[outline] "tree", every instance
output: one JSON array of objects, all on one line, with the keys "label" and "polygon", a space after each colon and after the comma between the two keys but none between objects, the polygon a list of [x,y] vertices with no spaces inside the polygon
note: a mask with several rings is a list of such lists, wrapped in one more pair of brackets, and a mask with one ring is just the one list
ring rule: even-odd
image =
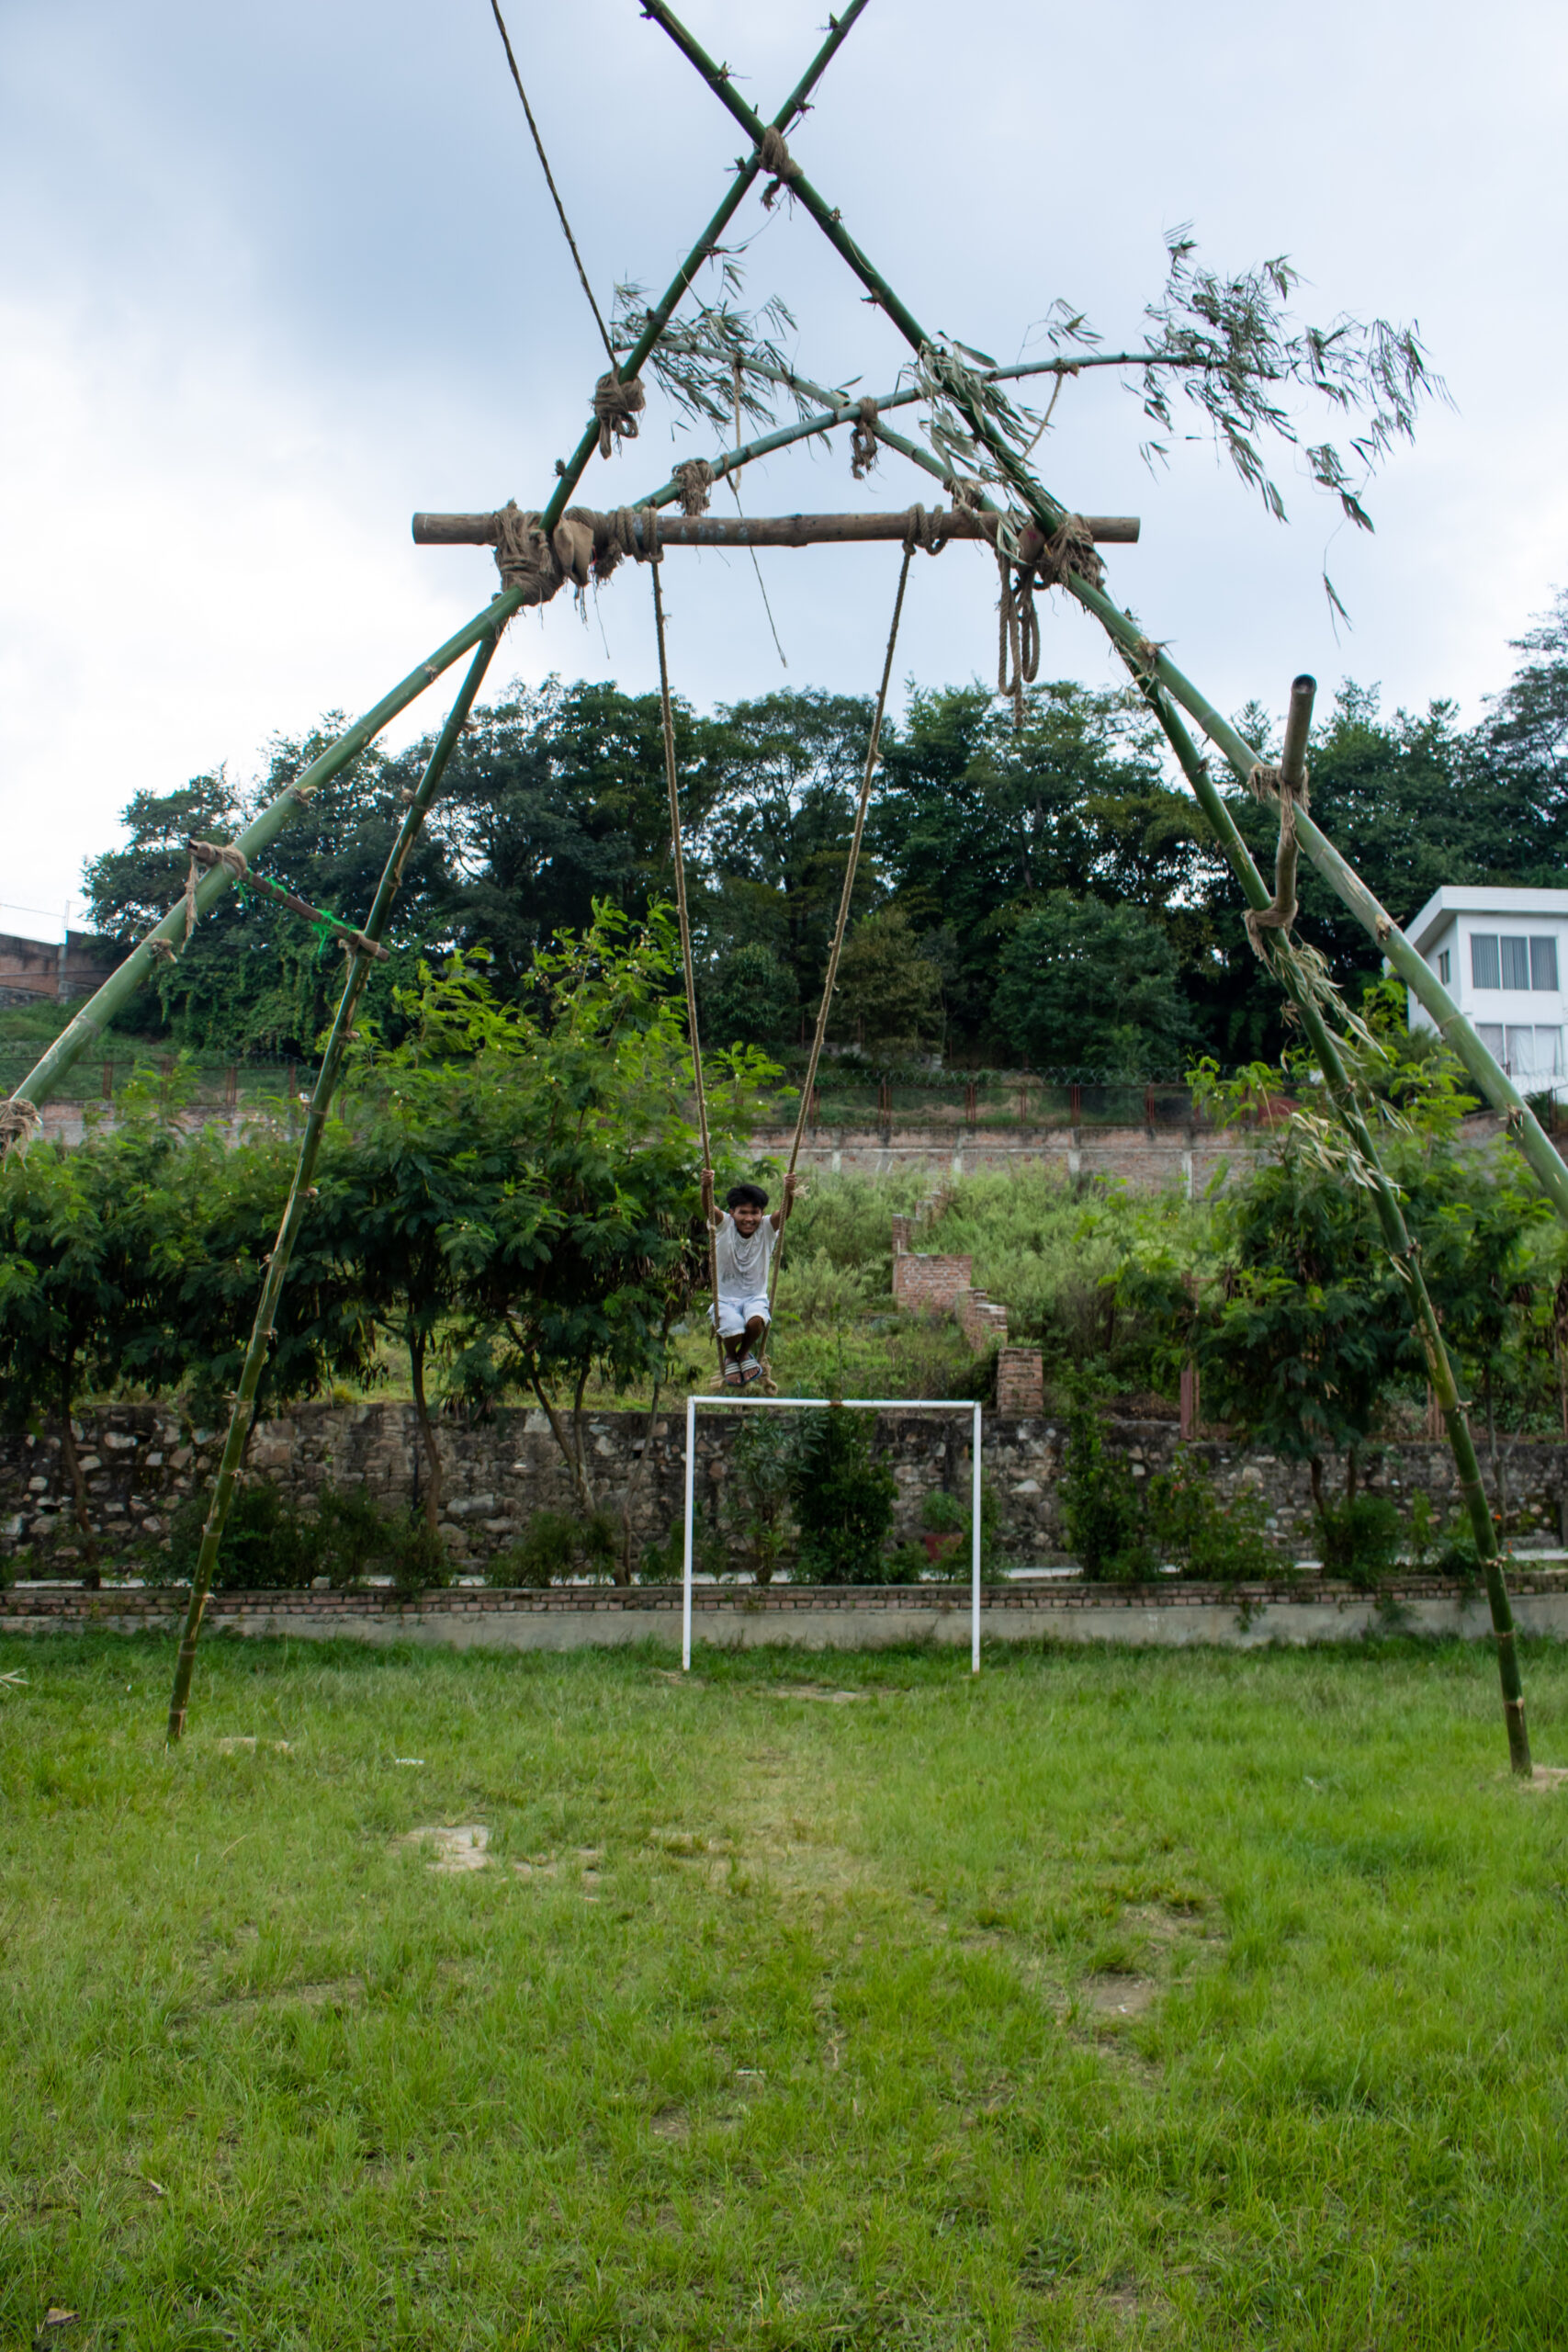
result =
[{"label": "tree", "polygon": [[916,936],[905,909],[894,904],[864,915],[848,934],[840,957],[835,1002],[829,1015],[829,1033],[841,1040],[852,1035],[870,1049],[925,1048],[939,1040],[942,1027],[942,967]]},{"label": "tree", "polygon": [[[692,1250],[691,1220],[700,1196],[700,1135],[688,1109],[692,1070],[681,1002],[671,992],[680,956],[668,908],[655,907],[641,927],[601,903],[591,930],[536,957],[525,1003],[502,1006],[467,973],[425,978],[412,1041],[377,1076],[400,1086],[422,1057],[434,1088],[456,1083],[457,1046],[468,1046],[461,1072],[472,1136],[459,1178],[472,1186],[467,1207],[454,1198],[430,1224],[450,1271],[455,1387],[478,1408],[519,1386],[537,1398],[570,1469],[583,1518],[595,1515],[583,1402],[594,1374],[619,1389],[668,1376],[671,1325],[706,1273],[705,1253]],[[706,1056],[712,1081],[711,1136],[720,1170],[739,1165],[761,1085],[779,1073],[751,1047]]]},{"label": "tree", "polygon": [[1180,994],[1176,954],[1164,932],[1136,907],[1055,891],[1015,927],[1001,952],[990,1020],[1008,1054],[1043,1068],[1080,1069],[1091,1077],[1110,1074],[1145,1077],[1179,1068],[1190,1039],[1191,1020]]},{"label": "tree", "polygon": [[757,939],[731,949],[707,967],[699,978],[700,1034],[705,1046],[750,1043],[771,1044],[789,1040],[795,1027],[800,1008],[793,972],[773,948]]},{"label": "tree", "polygon": [[1216,1203],[1217,1238],[1226,1268],[1224,1284],[1208,1295],[1193,1321],[1206,1400],[1280,1454],[1308,1463],[1319,1517],[1330,1510],[1322,1486],[1322,1455],[1331,1450],[1347,1453],[1347,1499],[1356,1498],[1359,1450],[1369,1439],[1389,1382],[1420,1365],[1407,1298],[1382,1244],[1368,1194],[1344,1162],[1321,1150],[1317,1125],[1287,1116],[1273,1150]]},{"label": "tree", "polygon": [[145,1101],[127,1103],[124,1122],[116,1133],[98,1133],[73,1150],[39,1141],[24,1156],[13,1153],[0,1170],[0,1417],[14,1430],[53,1417],[76,1527],[86,1552],[88,1582],[96,1584],[96,1545],[73,1420],[77,1399],[88,1389],[112,1385],[125,1373],[152,1370],[159,1361],[167,1264],[175,1239],[184,1229],[171,1180],[178,1138]]}]

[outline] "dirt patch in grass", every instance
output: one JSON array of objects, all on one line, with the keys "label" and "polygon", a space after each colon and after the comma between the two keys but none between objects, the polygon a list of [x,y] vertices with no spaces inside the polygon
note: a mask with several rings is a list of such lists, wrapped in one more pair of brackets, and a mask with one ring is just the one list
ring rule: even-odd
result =
[{"label": "dirt patch in grass", "polygon": [[484,1869],[491,1864],[489,1826],[480,1823],[452,1826],[429,1826],[413,1828],[392,1840],[392,1851],[430,1849],[430,1868],[435,1874],[462,1874]]}]

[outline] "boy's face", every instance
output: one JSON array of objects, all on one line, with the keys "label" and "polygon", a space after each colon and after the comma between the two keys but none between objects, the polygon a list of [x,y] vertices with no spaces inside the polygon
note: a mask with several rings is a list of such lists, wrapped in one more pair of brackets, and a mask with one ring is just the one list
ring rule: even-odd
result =
[{"label": "boy's face", "polygon": [[763,1213],[754,1203],[745,1203],[737,1205],[731,1213],[736,1228],[743,1238],[748,1238],[757,1231],[761,1224]]}]

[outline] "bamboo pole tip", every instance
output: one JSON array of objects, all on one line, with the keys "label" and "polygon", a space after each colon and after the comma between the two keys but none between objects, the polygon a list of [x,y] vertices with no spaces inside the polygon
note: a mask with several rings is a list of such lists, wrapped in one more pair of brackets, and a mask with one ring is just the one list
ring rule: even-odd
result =
[{"label": "bamboo pole tip", "polygon": [[1308,673],[1301,673],[1293,680],[1291,691],[1292,700],[1310,699],[1315,696],[1317,683],[1316,678]]}]

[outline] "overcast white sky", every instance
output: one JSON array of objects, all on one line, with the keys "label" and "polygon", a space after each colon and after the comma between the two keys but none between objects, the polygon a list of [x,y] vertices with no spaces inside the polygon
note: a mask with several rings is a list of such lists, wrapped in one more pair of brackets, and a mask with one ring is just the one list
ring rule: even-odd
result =
[{"label": "overcast white sky", "polygon": [[[220,762],[251,774],[268,734],[367,706],[488,598],[495,580],[486,551],[413,549],[412,509],[542,503],[602,365],[483,0],[280,0],[249,10],[189,0],[7,0],[0,17],[0,927],[47,933],[57,910],[137,788],[168,788]],[[1191,220],[1207,260],[1227,269],[1288,252],[1309,280],[1303,312],[1416,319],[1454,394],[1370,493],[1377,536],[1356,535],[1290,469],[1291,527],[1272,524],[1200,440],[1151,480],[1137,401],[1105,377],[1067,386],[1040,464],[1069,504],[1143,514],[1143,545],[1115,554],[1111,584],[1224,709],[1257,695],[1277,706],[1296,670],[1382,682],[1389,703],[1453,695],[1469,716],[1509,672],[1508,644],[1568,573],[1562,436],[1568,12],[1546,0],[1324,0],[1308,15],[1226,0],[1087,7],[1037,0],[874,0],[793,144],[813,177],[924,322],[1008,358],[1058,295],[1129,344],[1164,275],[1163,232]],[[713,209],[740,135],[633,0],[509,0],[513,41],[600,298],[619,277],[661,287]],[[791,684],[874,688],[897,564],[881,548],[774,554],[767,576],[789,670],[780,671],[747,559],[671,558],[675,681],[699,705]],[[803,371],[884,390],[906,356],[804,214],[781,207],[749,253],[750,293],[782,293],[796,311]],[[623,574],[582,627],[566,599],[514,628],[492,678],[612,675],[635,691],[653,679],[646,581]],[[899,667],[927,684],[988,673],[995,658],[994,575],[978,551],[956,548],[916,573]],[[824,0],[690,0],[686,19],[770,114],[819,40]],[[933,487],[892,458],[863,490],[840,449],[748,474],[749,511],[908,503]],[[582,485],[592,503],[628,503],[664,478],[672,451],[657,409],[637,444]],[[1055,598],[1046,626],[1043,671],[1104,682],[1114,673],[1098,629]],[[1337,644],[1319,582],[1325,553],[1355,625]],[[402,741],[437,718],[428,700],[389,739]]]}]

